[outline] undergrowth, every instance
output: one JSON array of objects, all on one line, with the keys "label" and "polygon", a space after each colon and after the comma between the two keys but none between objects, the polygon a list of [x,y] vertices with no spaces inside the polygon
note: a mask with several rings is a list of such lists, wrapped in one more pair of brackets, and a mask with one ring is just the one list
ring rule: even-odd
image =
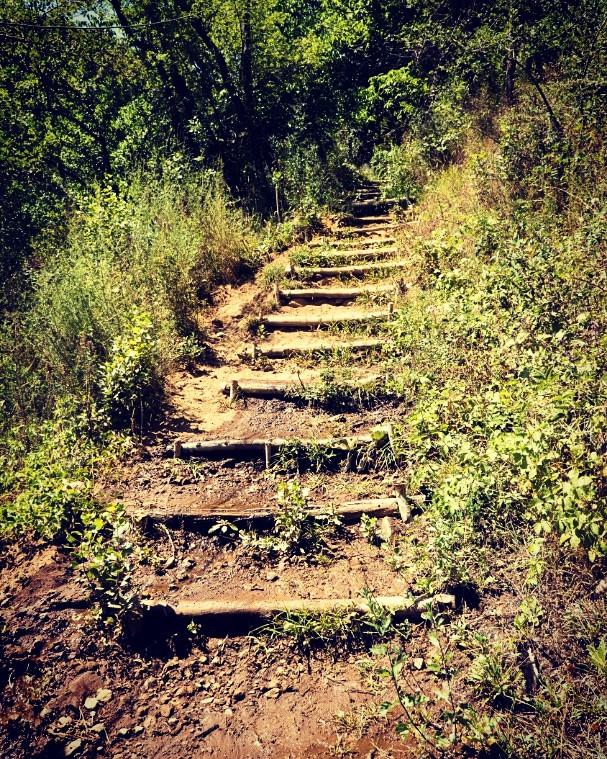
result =
[{"label": "undergrowth", "polygon": [[[435,174],[409,218],[401,244],[412,250],[406,278],[412,283],[390,327],[393,339],[385,349],[389,390],[412,401],[394,431],[397,453],[406,464],[403,488],[423,511],[416,522],[423,535],[400,536],[394,548],[421,593],[453,588],[471,595],[509,593],[511,601],[496,641],[470,628],[463,639],[454,625],[440,624],[433,646],[451,652],[439,678],[439,698],[425,685],[416,690],[402,683],[402,675],[410,666],[410,654],[393,654],[385,675],[393,680],[397,698],[390,708],[405,716],[397,728],[430,756],[466,750],[491,750],[501,756],[600,756],[600,739],[592,738],[592,724],[602,734],[606,710],[597,697],[604,658],[603,625],[582,636],[579,617],[580,600],[607,570],[607,515],[604,418],[607,401],[606,364],[607,216],[602,205],[577,206],[577,215],[554,216],[551,191],[536,214],[514,200],[515,186],[505,163],[513,154],[470,143],[464,161]],[[584,677],[572,678],[548,660],[562,656],[561,646],[568,647]],[[582,754],[563,733],[589,729]],[[564,614],[577,619],[552,637],[549,624]],[[573,595],[561,567],[573,563],[579,568]],[[598,598],[587,609],[593,617],[601,612]],[[559,753],[558,719],[564,722]],[[507,121],[503,141],[513,140]],[[464,658],[454,654],[454,647],[468,651]],[[510,573],[500,568],[511,561]]]}]

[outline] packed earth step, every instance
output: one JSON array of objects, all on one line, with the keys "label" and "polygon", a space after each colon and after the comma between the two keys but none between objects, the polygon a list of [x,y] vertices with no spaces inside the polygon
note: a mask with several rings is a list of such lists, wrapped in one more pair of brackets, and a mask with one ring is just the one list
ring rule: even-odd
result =
[{"label": "packed earth step", "polygon": [[[206,635],[220,635],[241,634],[245,630],[252,630],[282,614],[305,613],[321,614],[331,612],[350,613],[354,615],[368,614],[371,610],[371,604],[368,600],[346,598],[293,599],[289,598],[280,600],[261,600],[244,602],[236,600],[185,600],[169,603],[163,599],[150,599],[143,602],[145,609],[160,627],[165,619],[169,623],[177,617],[195,621],[203,625]],[[441,593],[415,601],[403,596],[377,596],[372,601],[389,612],[396,621],[407,620],[413,622],[422,621],[424,613],[429,610],[444,611],[456,608],[456,597],[450,594]]]},{"label": "packed earth step", "polygon": [[344,261],[348,261],[360,259],[372,259],[388,257],[399,252],[399,248],[395,246],[383,247],[378,246],[370,248],[359,248],[342,251],[329,251],[325,253],[317,253],[316,257],[324,259],[329,259],[336,262]]},{"label": "packed earth step", "polygon": [[334,234],[342,237],[372,235],[370,234],[381,233],[399,228],[400,225],[388,218],[384,224],[374,224],[366,226],[354,227],[347,226],[341,227],[335,230]]},{"label": "packed earth step", "polygon": [[[206,529],[220,521],[227,520],[236,524],[245,523],[250,526],[263,525],[273,521],[277,513],[276,506],[254,510],[232,509],[221,509],[190,511],[170,510],[172,511],[135,510],[131,512],[131,517],[143,526],[159,524],[182,527],[191,530]],[[358,522],[364,514],[377,518],[398,515],[404,523],[411,517],[411,510],[405,499],[397,495],[393,497],[347,501],[334,507],[331,503],[307,505],[307,510],[311,517],[328,513],[335,514],[345,523]]]},{"label": "packed earth step", "polygon": [[404,260],[390,260],[383,262],[330,267],[306,267],[287,265],[285,270],[287,275],[304,279],[320,277],[335,277],[370,274],[401,269],[406,268],[407,264]]},{"label": "packed earth step", "polygon": [[[299,314],[294,315],[272,314],[263,316],[260,321],[261,325],[268,330],[291,330],[314,329],[341,324],[352,324],[369,322],[388,321],[393,317],[393,306],[391,302],[386,310],[366,312],[348,310],[343,307],[336,308],[333,313],[325,313],[319,316]],[[303,312],[303,308],[298,310]]]},{"label": "packed earth step", "polygon": [[315,446],[333,450],[346,452],[354,450],[358,447],[371,444],[379,445],[388,440],[392,432],[387,428],[377,428],[368,434],[309,440],[279,438],[255,439],[192,440],[188,441],[176,440],[173,445],[166,448],[165,453],[170,454],[177,458],[184,457],[203,457],[230,456],[235,454],[246,455],[259,454],[266,457],[266,463],[269,464],[268,458],[282,449],[296,445],[301,446]]},{"label": "packed earth step", "polygon": [[324,287],[291,289],[275,287],[275,300],[278,306],[293,300],[300,302],[311,302],[352,301],[367,296],[371,297],[382,295],[396,295],[399,289],[397,284],[390,284],[386,285],[372,285],[356,287]]},{"label": "packed earth step", "polygon": [[375,238],[367,238],[351,240],[340,238],[334,239],[326,238],[314,240],[307,243],[307,247],[312,248],[324,247],[328,246],[337,249],[351,249],[352,247],[367,248],[385,245],[391,245],[395,243],[395,238],[388,236],[382,236]]},{"label": "packed earth step", "polygon": [[[232,400],[239,397],[278,398],[282,399],[305,390],[313,385],[318,378],[302,380],[300,376],[292,376],[288,378],[277,378],[258,380],[244,380],[234,379],[222,386],[221,392]],[[378,375],[370,375],[354,381],[343,381],[343,386],[348,389],[358,389],[363,390],[367,387],[373,386],[378,380]]]},{"label": "packed earth step", "polygon": [[349,224],[353,226],[376,225],[386,225],[394,221],[389,215],[385,214],[380,215],[352,216]]},{"label": "packed earth step", "polygon": [[304,342],[300,339],[293,343],[281,344],[268,344],[260,345],[253,343],[248,350],[248,354],[253,361],[259,358],[282,359],[300,356],[312,356],[322,354],[335,354],[341,352],[356,353],[377,351],[382,349],[386,343],[386,339],[361,339],[345,341],[341,340],[324,338],[318,342]]}]

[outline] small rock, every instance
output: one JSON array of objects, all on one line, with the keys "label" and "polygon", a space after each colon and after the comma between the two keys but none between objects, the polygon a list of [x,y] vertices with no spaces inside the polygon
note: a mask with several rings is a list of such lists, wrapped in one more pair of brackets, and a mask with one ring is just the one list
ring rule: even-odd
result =
[{"label": "small rock", "polygon": [[162,704],[159,711],[162,717],[167,718],[172,714],[173,708],[171,704]]},{"label": "small rock", "polygon": [[215,730],[219,728],[219,723],[210,721],[206,721],[202,723],[200,733],[202,737],[204,737],[209,734]]},{"label": "small rock", "polygon": [[266,579],[270,582],[274,582],[278,580],[279,576],[276,572],[270,571],[266,573]]},{"label": "small rock", "polygon": [[143,725],[136,725],[133,729],[133,733],[136,735],[142,733],[144,729]]},{"label": "small rock", "polygon": [[266,690],[271,690],[276,689],[280,687],[280,682],[276,679],[274,678],[267,682]]},{"label": "small rock", "polygon": [[171,557],[165,561],[164,566],[165,569],[169,569],[175,566],[176,562],[176,560],[174,556]]},{"label": "small rock", "polygon": [[239,690],[235,690],[232,694],[232,696],[235,701],[239,701],[243,700],[246,696],[246,692],[244,690],[240,689]]},{"label": "small rock", "polygon": [[71,724],[73,720],[71,716],[62,716],[57,720],[57,724],[60,728],[64,728]]},{"label": "small rock", "polygon": [[266,698],[271,699],[277,699],[280,695],[281,692],[279,688],[271,688],[273,689],[266,690],[264,694]]},{"label": "small rock", "polygon": [[98,704],[99,703],[97,698],[93,697],[89,697],[85,700],[84,705],[84,707],[89,710],[94,710],[97,708]]},{"label": "small rock", "polygon": [[127,736],[129,731],[128,728],[124,727],[122,728],[121,728],[117,731],[119,736],[123,737]]},{"label": "small rock", "polygon": [[64,751],[64,755],[67,757],[71,756],[77,752],[81,748],[82,744],[82,739],[75,739],[66,745]]},{"label": "small rock", "polygon": [[392,531],[391,522],[389,517],[383,517],[380,521],[377,529],[377,533],[382,542],[389,542],[392,535]]},{"label": "small rock", "polygon": [[234,713],[232,709],[228,707],[224,709],[223,713],[226,717],[230,717],[233,716]]},{"label": "small rock", "polygon": [[152,715],[148,715],[145,719],[143,723],[145,729],[148,729],[152,727],[156,723],[156,719]]},{"label": "small rock", "polygon": [[112,697],[112,691],[106,688],[100,688],[96,694],[96,698],[99,702],[106,703],[110,701]]},{"label": "small rock", "polygon": [[178,722],[177,718],[173,716],[174,717],[169,717],[167,721],[169,725],[174,726]]},{"label": "small rock", "polygon": [[92,731],[98,734],[101,734],[105,729],[105,724],[100,722],[101,723],[97,723],[91,727]]}]

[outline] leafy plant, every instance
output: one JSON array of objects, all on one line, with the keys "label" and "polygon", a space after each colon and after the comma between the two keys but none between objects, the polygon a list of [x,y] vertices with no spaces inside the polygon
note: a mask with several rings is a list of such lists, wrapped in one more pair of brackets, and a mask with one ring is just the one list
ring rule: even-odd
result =
[{"label": "leafy plant", "polygon": [[602,638],[596,646],[590,645],[588,647],[588,656],[592,664],[601,676],[607,677],[607,639]]},{"label": "leafy plant", "polygon": [[311,556],[324,549],[326,540],[338,530],[341,524],[339,517],[332,510],[311,513],[308,507],[307,494],[297,481],[280,482],[277,494],[278,510],[274,517],[274,525],[272,534],[263,536],[240,532],[244,544],[268,553],[307,555]]}]

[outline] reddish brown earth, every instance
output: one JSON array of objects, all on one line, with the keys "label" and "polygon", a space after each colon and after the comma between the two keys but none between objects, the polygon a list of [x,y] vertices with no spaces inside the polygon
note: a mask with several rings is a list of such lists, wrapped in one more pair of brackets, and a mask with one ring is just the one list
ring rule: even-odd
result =
[{"label": "reddish brown earth", "polygon": [[[255,757],[393,757],[414,755],[394,734],[394,720],[377,716],[377,705],[394,695],[389,682],[377,680],[365,641],[353,640],[305,651],[278,637],[230,635],[205,638],[203,629],[187,637],[145,628],[146,646],[139,639],[119,642],[111,630],[104,631],[91,617],[86,590],[59,550],[43,545],[12,549],[2,560],[0,607],[4,624],[2,634],[0,753],[8,758],[77,756],[126,758]],[[243,349],[252,341],[247,322],[272,304],[270,295],[251,282],[217,292],[217,303],[201,317],[209,337],[210,359],[191,372],[175,372],[168,380],[167,404],[163,418],[129,463],[104,487],[104,497],[121,499],[134,512],[200,513],[219,505],[244,511],[274,502],[277,485],[286,476],[265,470],[262,462],[234,459],[214,461],[178,460],[164,454],[175,440],[270,437],[314,438],[361,434],[397,414],[394,405],[338,414],[279,400],[240,399],[231,403],[220,391],[231,379],[294,378],[305,384],[318,376],[323,361],[315,357],[251,364]],[[312,555],[268,559],[240,545],[222,545],[208,535],[159,527],[141,537],[144,557],[135,574],[136,589],[142,598],[167,600],[235,600],[358,597],[365,588],[379,595],[407,595],[415,578],[389,567],[384,549],[368,544],[354,524],[336,535],[322,552]],[[333,472],[301,472],[300,480],[314,503],[391,495],[398,484],[398,472],[347,472],[338,466]],[[297,340],[300,345],[351,339],[332,330],[274,333],[258,342]],[[381,372],[381,357],[361,354],[348,364],[357,378]],[[362,239],[380,243],[395,231],[391,225],[384,230],[380,219]],[[304,307],[306,313],[323,314],[338,307]],[[391,519],[395,535],[406,527]],[[299,309],[286,305],[281,312],[295,314]],[[423,633],[414,632],[424,650]]]}]

